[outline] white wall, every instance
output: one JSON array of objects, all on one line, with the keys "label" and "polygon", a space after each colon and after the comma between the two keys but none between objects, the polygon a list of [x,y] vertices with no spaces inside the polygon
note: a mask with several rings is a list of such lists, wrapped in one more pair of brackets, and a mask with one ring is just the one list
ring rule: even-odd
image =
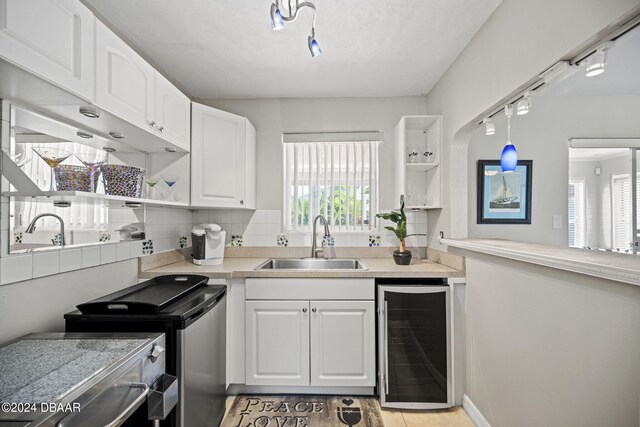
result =
[{"label": "white wall", "polygon": [[636,427],[640,424],[640,333],[640,287],[473,253],[466,261],[467,275],[466,298],[466,393],[492,427],[601,427],[605,426]]},{"label": "white wall", "polygon": [[76,305],[132,285],[136,284],[138,272],[137,259],[97,267],[0,286],[0,344],[32,332],[64,332],[64,314],[74,310]]},{"label": "white wall", "polygon": [[[506,140],[506,120],[503,114],[495,117],[496,135],[486,137],[483,127],[477,127],[473,133],[468,148],[469,173],[468,178],[468,236],[476,238],[499,238],[555,245],[567,245],[568,179],[569,173],[568,140],[572,137],[632,137],[640,135],[640,96],[560,97],[547,96],[543,93],[534,99],[530,114],[513,117],[511,139],[518,151],[519,159],[533,161],[532,202],[532,221],[531,225],[515,224],[477,224],[477,159],[498,159]],[[552,229],[552,215],[562,215],[562,229]]]},{"label": "white wall", "polygon": [[257,209],[282,209],[283,198],[282,189],[283,176],[282,159],[282,133],[292,132],[367,131],[381,131],[385,135],[380,147],[380,166],[379,170],[380,184],[380,209],[385,210],[394,207],[393,194],[394,177],[393,162],[393,130],[401,116],[426,114],[426,103],[424,97],[395,97],[393,98],[326,98],[304,99],[219,99],[197,100],[198,102],[240,115],[248,117],[257,130]]},{"label": "white wall", "polygon": [[472,212],[467,207],[468,182],[467,175],[476,169],[466,163],[466,148],[470,133],[475,127],[471,122],[494,104],[501,100],[623,15],[640,4],[639,0],[564,0],[560,2],[552,0],[529,1],[525,0],[508,0],[501,4],[474,37],[427,97],[428,114],[442,114],[444,118],[443,140],[444,150],[444,163],[450,165],[450,174],[443,184],[443,211],[429,212],[430,246],[438,248],[439,244],[434,238],[442,229],[448,237],[467,237],[468,212]]}]

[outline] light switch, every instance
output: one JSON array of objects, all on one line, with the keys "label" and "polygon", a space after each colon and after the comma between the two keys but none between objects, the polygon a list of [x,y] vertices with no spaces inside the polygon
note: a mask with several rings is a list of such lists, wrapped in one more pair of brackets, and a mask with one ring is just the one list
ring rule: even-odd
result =
[{"label": "light switch", "polygon": [[562,229],[562,216],[560,215],[553,215],[553,228],[556,229]]}]

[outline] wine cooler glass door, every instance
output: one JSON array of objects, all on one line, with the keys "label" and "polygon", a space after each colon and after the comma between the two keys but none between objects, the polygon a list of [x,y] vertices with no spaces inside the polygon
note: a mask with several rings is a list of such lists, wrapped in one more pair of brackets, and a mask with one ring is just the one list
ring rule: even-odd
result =
[{"label": "wine cooler glass door", "polygon": [[452,396],[449,286],[388,286],[378,286],[379,323],[379,335],[380,385],[379,389],[381,406],[395,408],[427,409],[452,407]]}]

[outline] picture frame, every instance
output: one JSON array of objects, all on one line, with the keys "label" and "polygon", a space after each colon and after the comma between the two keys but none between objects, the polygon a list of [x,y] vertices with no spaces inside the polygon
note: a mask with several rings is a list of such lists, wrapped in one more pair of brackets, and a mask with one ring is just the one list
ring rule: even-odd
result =
[{"label": "picture frame", "polygon": [[514,172],[502,172],[499,160],[478,160],[477,169],[477,224],[531,224],[532,174],[532,160],[519,160]]}]

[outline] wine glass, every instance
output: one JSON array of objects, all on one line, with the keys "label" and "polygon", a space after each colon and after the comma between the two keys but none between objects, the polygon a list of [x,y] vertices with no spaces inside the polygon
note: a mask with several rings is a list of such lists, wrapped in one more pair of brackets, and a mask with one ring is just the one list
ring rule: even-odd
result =
[{"label": "wine glass", "polygon": [[360,408],[354,407],[341,407],[336,410],[338,418],[342,423],[350,427],[354,426],[360,422],[362,417]]},{"label": "wine glass", "polygon": [[76,153],[75,156],[79,160],[89,169],[90,173],[90,192],[95,193],[96,191],[94,177],[95,173],[99,167],[105,164],[108,160],[108,152],[102,150],[98,150],[90,153]]},{"label": "wine glass", "polygon": [[51,170],[50,191],[55,191],[54,180],[55,179],[54,168],[57,166],[73,154],[74,153],[62,149],[39,146],[32,149],[46,164],[50,166]]},{"label": "wine glass", "polygon": [[157,177],[147,177],[149,178],[145,178],[146,188],[146,198],[149,199],[153,199],[153,196],[155,187],[159,180]]},{"label": "wine glass", "polygon": [[175,189],[175,185],[180,176],[175,175],[162,175],[161,177],[162,179],[165,183],[168,189],[168,191],[166,195],[166,200],[170,200]]}]

